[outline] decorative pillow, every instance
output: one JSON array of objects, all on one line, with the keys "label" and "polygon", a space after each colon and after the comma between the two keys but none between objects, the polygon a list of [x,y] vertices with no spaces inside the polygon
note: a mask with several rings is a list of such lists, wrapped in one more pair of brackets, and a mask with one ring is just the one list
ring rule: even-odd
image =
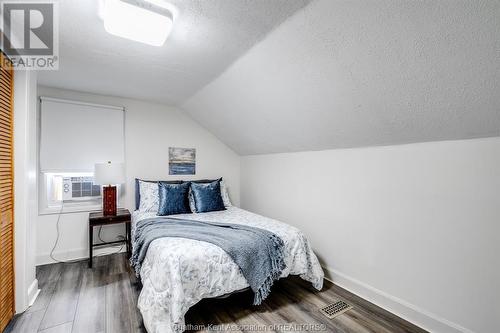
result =
[{"label": "decorative pillow", "polygon": [[[192,213],[197,213],[196,209],[195,200],[192,191],[190,187],[189,194],[189,202],[190,208]],[[190,181],[193,183],[195,183],[201,185],[206,186],[216,181],[220,181],[223,179],[221,178],[219,179],[214,179],[210,180],[208,179],[196,180]]]},{"label": "decorative pillow", "polygon": [[148,182],[140,180],[138,181],[139,185],[140,201],[138,209],[141,211],[147,212],[154,211],[154,212],[158,211],[159,205],[159,191],[157,182]]},{"label": "decorative pillow", "polygon": [[190,186],[188,196],[189,206],[192,213],[196,213],[196,208],[194,196]]},{"label": "decorative pillow", "polygon": [[[135,181],[135,209],[140,211],[141,193],[140,184],[141,182],[148,183],[152,183],[156,184],[160,181],[152,180],[145,180],[136,178]],[[170,181],[162,181],[164,182],[174,184],[180,184],[184,182],[180,180],[174,180],[172,181],[168,180]],[[157,186],[156,189],[156,196],[159,197],[158,190]],[[158,203],[155,210],[154,208],[155,213],[156,212],[158,207]]]},{"label": "decorative pillow", "polygon": [[[216,181],[220,181],[220,186],[221,194],[224,204],[225,208],[228,208],[232,206],[228,192],[224,181],[223,178],[222,178],[211,180],[206,179],[190,181],[194,183],[202,185],[209,185],[209,183],[212,183]],[[191,211],[196,214],[196,208],[193,195],[192,196],[192,192],[190,189],[189,195],[189,199]]]},{"label": "decorative pillow", "polygon": [[221,179],[220,184],[221,194],[224,204],[225,207],[227,208],[232,206],[227,189],[225,182],[223,179]]},{"label": "decorative pillow", "polygon": [[224,202],[221,195],[220,184],[220,180],[218,180],[208,184],[191,183],[191,189],[195,204],[196,212],[198,213],[214,211],[218,211],[225,210]]},{"label": "decorative pillow", "polygon": [[159,202],[158,215],[162,216],[169,215],[189,213],[191,212],[190,210],[188,198],[188,192],[190,187],[190,183],[188,182],[180,184],[171,184],[163,182],[159,182]]}]

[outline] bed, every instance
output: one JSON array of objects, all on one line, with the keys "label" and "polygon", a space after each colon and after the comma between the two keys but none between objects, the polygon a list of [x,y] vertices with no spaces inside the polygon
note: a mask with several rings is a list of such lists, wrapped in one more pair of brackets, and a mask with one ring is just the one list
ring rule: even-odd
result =
[{"label": "bed", "polygon": [[[235,262],[220,248],[210,243],[182,238],[161,238],[153,241],[150,245],[140,270],[140,274],[143,287],[138,300],[138,306],[142,314],[145,327],[149,333],[183,332],[185,327],[184,317],[189,308],[204,298],[217,297],[248,288],[248,284]],[[305,236],[296,227],[231,206],[227,210],[202,213],[197,213],[174,215],[179,218],[202,221],[242,224],[264,229],[273,232],[282,239],[285,245],[285,268],[280,276],[298,275],[319,290],[323,287],[323,271]],[[143,220],[154,217],[157,213],[136,211],[132,214],[132,233],[135,233],[135,226]]]}]

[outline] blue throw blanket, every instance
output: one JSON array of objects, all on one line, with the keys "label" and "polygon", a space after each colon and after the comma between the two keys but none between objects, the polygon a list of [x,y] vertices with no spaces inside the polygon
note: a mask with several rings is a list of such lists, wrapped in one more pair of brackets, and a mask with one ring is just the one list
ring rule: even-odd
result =
[{"label": "blue throw blanket", "polygon": [[155,217],[138,222],[133,239],[134,245],[130,262],[139,277],[140,268],[151,242],[156,239],[166,237],[177,237],[202,241],[214,244],[224,250],[240,268],[243,275],[254,292],[254,304],[258,305],[269,295],[271,287],[274,281],[279,279],[285,266],[284,259],[284,244],[281,238],[271,232],[258,228],[243,225],[207,222],[164,217]]}]

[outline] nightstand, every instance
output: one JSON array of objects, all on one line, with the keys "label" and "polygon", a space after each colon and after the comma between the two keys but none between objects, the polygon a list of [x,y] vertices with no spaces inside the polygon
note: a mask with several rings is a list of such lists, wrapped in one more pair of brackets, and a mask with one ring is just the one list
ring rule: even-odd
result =
[{"label": "nightstand", "polygon": [[[122,243],[126,244],[127,254],[130,258],[132,248],[131,245],[131,215],[129,209],[118,209],[116,215],[103,215],[103,211],[95,212],[91,212],[89,215],[89,260],[88,264],[89,268],[92,268],[93,248],[102,246],[115,244]],[[103,226],[117,224],[121,224],[121,223],[125,224],[126,232],[126,240],[121,240],[101,243],[93,244],[93,231],[94,227],[99,226]]]}]

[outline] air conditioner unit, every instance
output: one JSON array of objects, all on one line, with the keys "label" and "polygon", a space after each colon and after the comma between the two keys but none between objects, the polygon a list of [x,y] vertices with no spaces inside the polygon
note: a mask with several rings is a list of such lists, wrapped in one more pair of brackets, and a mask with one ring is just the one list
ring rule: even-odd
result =
[{"label": "air conditioner unit", "polygon": [[62,186],[63,186],[62,193],[63,201],[84,201],[95,200],[101,197],[101,185],[93,185],[93,177],[63,177],[63,181]]}]

